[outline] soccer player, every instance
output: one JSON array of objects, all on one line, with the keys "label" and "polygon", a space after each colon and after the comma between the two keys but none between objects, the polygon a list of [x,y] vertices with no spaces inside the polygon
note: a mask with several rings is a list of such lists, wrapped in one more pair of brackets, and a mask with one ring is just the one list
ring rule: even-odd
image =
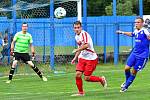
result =
[{"label": "soccer player", "polygon": [[[21,60],[25,63],[30,65],[31,67],[43,81],[47,81],[47,78],[43,76],[41,72],[33,63],[30,59],[29,52],[28,54],[29,50],[29,46],[31,48],[32,56],[33,58],[35,54],[33,45],[32,44],[33,42],[31,34],[27,32],[28,26],[28,24],[24,22],[22,25],[22,31],[16,33],[11,44],[11,50],[10,54],[14,56],[14,58],[10,71],[9,76],[9,80],[5,82],[7,83],[10,83],[12,80],[13,75],[18,61]],[[15,49],[14,47],[15,44]]]},{"label": "soccer player", "polygon": [[[138,71],[141,71],[145,66],[148,60],[149,52],[149,46],[150,34],[147,29],[143,27],[143,22],[144,22],[143,18],[139,17],[138,16],[135,20],[135,28],[137,28],[133,31],[135,32],[129,32],[117,31],[118,34],[123,34],[131,37],[135,37],[135,45],[129,56],[127,60],[127,64],[125,66],[125,75],[126,79],[124,83],[121,85],[121,89],[120,92],[124,92],[127,91],[128,87],[131,85],[135,78]],[[133,69],[131,73],[130,70],[132,68],[133,66]]]},{"label": "soccer player", "polygon": [[96,66],[98,62],[98,57],[94,50],[93,45],[93,43],[91,37],[86,31],[82,30],[82,26],[80,21],[76,21],[75,23],[74,21],[73,28],[74,26],[74,31],[76,34],[75,39],[77,43],[78,47],[78,48],[73,50],[73,53],[75,53],[75,55],[71,62],[73,64],[74,64],[76,59],[78,59],[78,64],[76,66],[76,84],[78,89],[78,93],[76,94],[70,95],[73,96],[84,96],[85,92],[84,94],[82,79],[82,74],[84,74],[84,80],[88,82],[97,82],[101,84],[102,84],[102,86],[106,88],[107,87],[107,83],[105,78],[103,75],[102,77],[96,76],[92,76],[93,71],[96,69]]}]

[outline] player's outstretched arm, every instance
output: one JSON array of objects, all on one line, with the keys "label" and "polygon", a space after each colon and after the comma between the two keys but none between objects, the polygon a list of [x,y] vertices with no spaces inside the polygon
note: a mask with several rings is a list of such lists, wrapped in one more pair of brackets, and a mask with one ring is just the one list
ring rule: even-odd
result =
[{"label": "player's outstretched arm", "polygon": [[11,48],[13,51],[14,47],[15,41],[13,40],[11,44]]},{"label": "player's outstretched arm", "polygon": [[150,40],[150,36],[147,36],[147,39]]},{"label": "player's outstretched arm", "polygon": [[72,53],[80,52],[81,51],[89,47],[89,44],[87,43],[83,45],[78,48],[73,50]]},{"label": "player's outstretched arm", "polygon": [[30,46],[31,50],[31,53],[35,53],[34,47],[31,42]]},{"label": "player's outstretched arm", "polygon": [[117,30],[116,33],[119,34],[123,34],[128,36],[132,36],[132,32],[126,32],[119,30]]},{"label": "player's outstretched arm", "polygon": [[36,59],[35,58],[35,52],[34,47],[31,42],[30,45],[32,56],[32,60]]},{"label": "player's outstretched arm", "polygon": [[150,40],[150,33],[147,28],[146,30],[145,28],[144,32],[146,35],[148,40]]},{"label": "player's outstretched arm", "polygon": [[87,48],[88,48],[89,44],[88,46],[88,43],[87,43],[83,45],[78,48],[73,50],[72,53],[76,53],[75,56],[71,62],[71,64],[74,64],[76,59],[77,59],[81,51]]},{"label": "player's outstretched arm", "polygon": [[14,39],[11,44],[10,55],[14,56],[13,55],[14,51],[14,47],[15,41]]},{"label": "player's outstretched arm", "polygon": [[75,64],[75,62],[78,57],[80,53],[81,52],[76,52],[75,56],[74,57],[71,62],[71,64]]}]

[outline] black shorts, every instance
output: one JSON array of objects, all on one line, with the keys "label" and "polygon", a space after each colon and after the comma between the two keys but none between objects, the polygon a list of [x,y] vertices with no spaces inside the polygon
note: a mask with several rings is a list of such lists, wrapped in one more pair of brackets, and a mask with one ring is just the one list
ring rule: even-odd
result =
[{"label": "black shorts", "polygon": [[27,61],[30,61],[30,55],[27,53],[20,53],[14,52],[14,60],[19,60],[17,61],[21,60],[25,63],[27,63]]}]

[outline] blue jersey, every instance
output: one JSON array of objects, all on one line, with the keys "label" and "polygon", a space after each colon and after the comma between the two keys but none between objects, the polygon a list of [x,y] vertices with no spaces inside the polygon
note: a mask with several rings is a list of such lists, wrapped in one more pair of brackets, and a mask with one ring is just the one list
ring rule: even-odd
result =
[{"label": "blue jersey", "polygon": [[135,37],[135,45],[133,50],[132,53],[133,54],[136,56],[143,58],[148,58],[149,54],[149,39],[148,41],[147,36],[150,36],[150,34],[146,28],[142,28],[139,30],[136,29],[132,34],[132,37]]}]

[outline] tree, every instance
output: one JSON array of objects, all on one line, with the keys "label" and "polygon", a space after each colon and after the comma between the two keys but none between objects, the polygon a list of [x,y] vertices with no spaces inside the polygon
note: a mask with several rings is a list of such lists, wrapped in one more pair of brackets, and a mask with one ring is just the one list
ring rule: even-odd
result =
[{"label": "tree", "polygon": [[150,0],[144,0],[143,3],[144,6],[143,7],[144,13],[142,14],[146,15],[150,15],[150,5],[149,7],[150,3]]},{"label": "tree", "polygon": [[113,1],[111,0],[87,0],[88,2],[87,6],[89,6],[87,8],[88,16],[99,16],[106,15],[105,8],[105,7],[111,3]]},{"label": "tree", "polygon": [[[137,0],[123,0],[125,1],[121,0],[117,0],[117,15],[123,15],[127,16],[131,15],[135,15],[137,14],[133,13],[133,4],[135,4]],[[105,11],[107,16],[108,14],[109,16],[112,15],[112,10],[113,4],[111,3],[110,5],[106,6]]]},{"label": "tree", "polygon": [[112,10],[113,4],[111,3],[108,7],[107,5],[105,9],[106,15],[111,16],[112,16]]}]

